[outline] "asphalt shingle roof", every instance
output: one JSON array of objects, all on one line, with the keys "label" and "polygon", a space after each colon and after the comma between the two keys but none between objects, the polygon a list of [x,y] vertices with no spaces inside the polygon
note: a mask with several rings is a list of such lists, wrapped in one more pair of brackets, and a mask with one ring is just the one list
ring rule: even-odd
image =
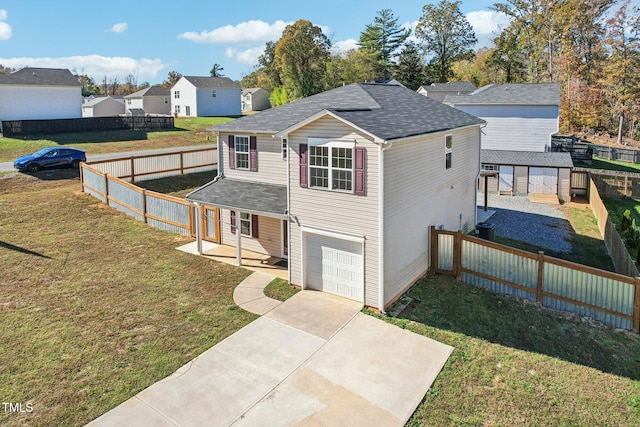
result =
[{"label": "asphalt shingle roof", "polygon": [[329,111],[370,133],[385,140],[389,140],[447,130],[473,125],[484,124],[483,120],[419,94],[403,86],[371,83],[354,83],[248,116],[211,128],[216,131],[276,133],[291,127],[304,120],[325,110]]},{"label": "asphalt shingle roof", "polygon": [[448,95],[442,102],[453,105],[486,104],[513,105],[560,105],[560,88],[558,83],[522,83],[520,84],[488,85],[476,90],[468,95]]},{"label": "asphalt shingle roof", "polygon": [[474,92],[477,88],[473,83],[469,82],[449,82],[445,83],[434,83],[430,85],[421,87],[427,91],[446,91],[469,92]]},{"label": "asphalt shingle roof", "polygon": [[214,204],[219,207],[266,213],[272,214],[283,215],[287,207],[287,186],[231,179],[227,178],[223,178],[215,182],[207,185],[189,194],[186,199],[198,202]]},{"label": "asphalt shingle roof", "polygon": [[36,68],[27,67],[9,74],[0,74],[0,85],[29,85],[52,86],[81,86],[77,77],[72,74],[68,69]]},{"label": "asphalt shingle roof", "polygon": [[201,88],[234,89],[242,89],[239,83],[234,81],[227,77],[210,77],[188,76],[182,76],[186,79],[193,84],[196,88]]},{"label": "asphalt shingle roof", "polygon": [[518,151],[496,150],[481,150],[481,162],[487,164],[509,165],[522,166],[545,167],[554,167],[573,168],[573,163],[570,153],[562,152],[528,152]]},{"label": "asphalt shingle roof", "polygon": [[170,97],[170,89],[160,86],[152,86],[147,88],[146,88],[130,94],[123,97],[126,98],[141,98],[144,96],[161,96]]}]

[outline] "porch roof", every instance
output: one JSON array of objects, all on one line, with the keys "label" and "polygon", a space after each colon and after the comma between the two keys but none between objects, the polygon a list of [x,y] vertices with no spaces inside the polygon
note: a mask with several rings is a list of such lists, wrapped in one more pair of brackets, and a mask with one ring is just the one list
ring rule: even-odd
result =
[{"label": "porch roof", "polygon": [[244,212],[281,218],[286,218],[287,200],[287,185],[280,185],[223,178],[210,183],[188,194],[186,198],[191,201],[226,209],[239,210]]}]

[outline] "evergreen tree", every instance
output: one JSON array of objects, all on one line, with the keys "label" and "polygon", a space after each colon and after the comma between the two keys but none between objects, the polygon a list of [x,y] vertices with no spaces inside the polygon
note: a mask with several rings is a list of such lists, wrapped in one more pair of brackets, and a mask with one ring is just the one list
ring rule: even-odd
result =
[{"label": "evergreen tree", "polygon": [[407,87],[413,90],[417,90],[425,81],[425,67],[421,52],[415,43],[409,42],[398,56],[398,64],[394,72],[394,78]]}]

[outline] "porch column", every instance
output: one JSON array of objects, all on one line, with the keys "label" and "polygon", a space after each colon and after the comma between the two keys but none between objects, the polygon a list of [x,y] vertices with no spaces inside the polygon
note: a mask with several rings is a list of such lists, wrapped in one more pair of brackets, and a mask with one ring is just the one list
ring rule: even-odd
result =
[{"label": "porch column", "polygon": [[202,226],[201,207],[199,203],[195,202],[195,226],[197,246],[197,254],[202,256]]},{"label": "porch column", "polygon": [[236,225],[235,223],[236,235],[236,257],[237,265],[240,266],[242,265],[241,250],[241,240],[240,213],[239,211],[235,211]]}]

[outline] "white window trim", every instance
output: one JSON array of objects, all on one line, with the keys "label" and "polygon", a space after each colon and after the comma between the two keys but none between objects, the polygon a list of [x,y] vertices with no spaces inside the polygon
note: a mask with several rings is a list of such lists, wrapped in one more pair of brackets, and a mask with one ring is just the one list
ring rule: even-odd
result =
[{"label": "white window trim", "polygon": [[[447,167],[447,155],[450,154],[452,160],[452,157],[453,135],[451,134],[447,134],[449,135],[445,135],[445,155],[444,159],[445,165],[445,170],[448,170],[452,168],[452,164],[453,162],[451,160],[451,166]],[[451,147],[447,147],[447,141],[450,137],[451,141]]]},{"label": "white window trim", "polygon": [[[235,154],[234,152],[235,160],[235,165],[236,169],[243,170],[251,170],[251,156],[250,154],[251,150],[250,146],[251,142],[249,136],[235,135],[234,138],[234,146]],[[247,155],[247,168],[239,167],[238,154],[244,154],[245,152]],[[238,138],[246,139],[247,143],[247,152],[243,151],[239,152],[238,149]]]},{"label": "white window trim", "polygon": [[[239,232],[241,236],[247,237],[251,237],[253,236],[252,231],[252,214],[244,212],[239,212],[238,214],[238,218],[236,218],[237,226],[236,225],[237,232]],[[248,222],[249,227],[248,228],[248,234],[242,232],[242,222]],[[248,215],[248,219],[243,219],[242,216],[244,215]]]},{"label": "white window trim", "polygon": [[180,92],[181,91],[177,90],[175,91],[174,92],[174,99],[179,99],[180,97]]},{"label": "white window trim", "polygon": [[179,115],[180,111],[180,105],[175,105],[174,108],[174,113],[178,113]]},{"label": "white window trim", "polygon": [[[307,175],[308,188],[318,190],[329,191],[350,194],[354,194],[355,190],[355,141],[344,141],[321,138],[308,138],[308,146],[326,146],[328,149],[329,159],[327,168],[328,170],[328,187],[313,186],[311,183],[311,169],[316,166],[311,165],[311,154],[310,150],[308,151],[307,168]],[[346,148],[352,150],[351,184],[351,190],[334,189],[332,188],[333,176],[333,170],[347,170],[342,168],[333,168],[331,165],[332,161],[332,148]]]}]

